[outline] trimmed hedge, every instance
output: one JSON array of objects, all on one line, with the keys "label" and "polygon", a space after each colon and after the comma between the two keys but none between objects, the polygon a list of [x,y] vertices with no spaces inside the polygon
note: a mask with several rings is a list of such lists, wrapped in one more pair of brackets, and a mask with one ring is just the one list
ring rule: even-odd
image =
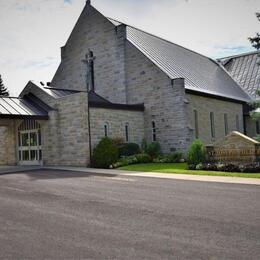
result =
[{"label": "trimmed hedge", "polygon": [[106,137],[107,138],[103,138],[98,144],[94,150],[93,157],[93,166],[97,168],[108,168],[114,163],[118,160],[118,148],[113,142],[111,139]]},{"label": "trimmed hedge", "polygon": [[119,146],[119,155],[120,157],[125,156],[129,156],[134,155],[140,153],[140,148],[138,144],[134,143],[125,143]]}]

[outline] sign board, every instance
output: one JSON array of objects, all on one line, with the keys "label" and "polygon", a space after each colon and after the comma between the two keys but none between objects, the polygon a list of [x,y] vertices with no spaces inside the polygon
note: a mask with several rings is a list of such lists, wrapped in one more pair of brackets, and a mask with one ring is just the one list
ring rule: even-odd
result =
[{"label": "sign board", "polygon": [[257,141],[239,132],[235,131],[228,135],[224,138],[216,142],[212,145],[206,146],[207,159],[209,162],[242,163],[247,163],[256,162],[260,161],[260,143]]}]

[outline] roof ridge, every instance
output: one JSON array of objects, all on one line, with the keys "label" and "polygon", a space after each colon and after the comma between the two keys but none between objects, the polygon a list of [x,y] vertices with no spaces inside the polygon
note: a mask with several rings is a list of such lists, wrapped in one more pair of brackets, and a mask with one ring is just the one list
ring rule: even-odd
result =
[{"label": "roof ridge", "polygon": [[260,50],[258,50],[254,51],[246,52],[230,56],[228,56],[216,59],[218,61],[219,59],[219,61],[227,59],[231,59],[245,56],[249,55],[253,55],[254,54],[260,53]]},{"label": "roof ridge", "polygon": [[124,25],[132,28],[147,34],[153,37],[157,38],[161,40],[177,46],[186,50],[192,52],[205,58],[208,59],[213,62],[218,64],[215,60],[207,56],[195,51],[188,48],[180,45],[164,38],[160,36],[154,34],[146,31],[137,27],[133,26],[128,24],[115,19],[110,17],[105,16],[106,18],[122,24]]}]

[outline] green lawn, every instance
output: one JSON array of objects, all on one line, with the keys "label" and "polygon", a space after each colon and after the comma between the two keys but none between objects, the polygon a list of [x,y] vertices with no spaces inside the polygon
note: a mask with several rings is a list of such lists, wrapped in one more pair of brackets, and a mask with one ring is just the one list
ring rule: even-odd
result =
[{"label": "green lawn", "polygon": [[200,175],[221,176],[241,177],[252,178],[260,178],[260,173],[231,173],[227,172],[207,171],[187,170],[187,164],[185,163],[149,163],[145,164],[138,164],[126,166],[117,169],[124,170],[134,171],[153,172],[157,172],[173,174],[181,174]]}]

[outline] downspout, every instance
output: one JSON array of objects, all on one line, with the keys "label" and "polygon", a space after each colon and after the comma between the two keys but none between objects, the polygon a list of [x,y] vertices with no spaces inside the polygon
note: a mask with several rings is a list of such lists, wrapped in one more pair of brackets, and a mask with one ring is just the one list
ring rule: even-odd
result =
[{"label": "downspout", "polygon": [[[90,116],[90,112],[89,99],[88,102],[87,108],[88,114],[88,126],[89,132],[88,130],[89,134],[89,146],[90,162],[90,166],[92,166],[92,149],[91,134],[91,123]],[[89,95],[89,92],[88,93]]]}]

